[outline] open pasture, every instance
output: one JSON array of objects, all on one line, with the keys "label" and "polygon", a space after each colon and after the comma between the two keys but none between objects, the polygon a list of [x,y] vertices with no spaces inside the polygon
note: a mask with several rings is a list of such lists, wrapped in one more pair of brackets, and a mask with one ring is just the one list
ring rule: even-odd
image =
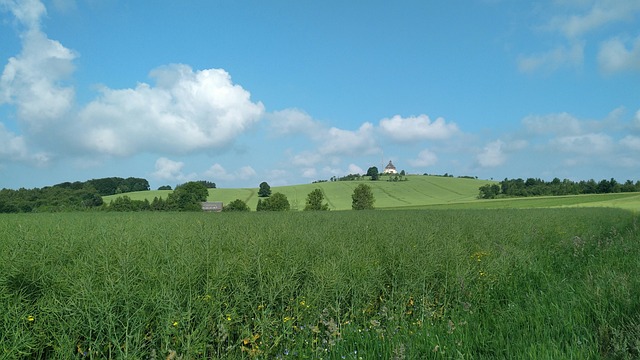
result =
[{"label": "open pasture", "polygon": [[[286,195],[291,205],[293,210],[302,210],[305,205],[307,194],[318,188],[322,190],[331,210],[346,210],[351,209],[351,195],[358,184],[364,183],[371,186],[376,200],[375,206],[379,208],[394,207],[419,206],[466,201],[473,201],[478,196],[478,187],[493,182],[485,180],[416,175],[411,175],[406,177],[409,181],[387,182],[387,176],[382,176],[380,181],[371,181],[367,180],[326,182],[286,186],[275,186],[271,187],[272,192],[280,192]],[[244,200],[254,211],[258,200],[258,183],[255,188],[209,189],[209,201],[222,201],[226,204],[236,199]],[[152,200],[156,196],[166,198],[171,191],[150,191],[136,192],[124,194],[135,200]],[[104,201],[108,202],[121,195],[104,196]]]},{"label": "open pasture", "polygon": [[134,359],[165,358],[273,359],[566,358],[638,358],[640,338],[640,236],[636,214],[618,209],[425,210],[262,213],[101,213],[21,214],[0,216],[0,325],[0,357],[61,359],[104,358]]}]

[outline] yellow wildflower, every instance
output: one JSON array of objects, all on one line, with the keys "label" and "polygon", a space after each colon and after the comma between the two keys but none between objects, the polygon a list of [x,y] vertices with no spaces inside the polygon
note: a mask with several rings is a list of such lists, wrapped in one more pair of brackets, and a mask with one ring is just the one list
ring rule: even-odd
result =
[{"label": "yellow wildflower", "polygon": [[33,322],[35,319],[35,317],[31,315],[29,315],[26,319],[28,320],[26,321]]}]

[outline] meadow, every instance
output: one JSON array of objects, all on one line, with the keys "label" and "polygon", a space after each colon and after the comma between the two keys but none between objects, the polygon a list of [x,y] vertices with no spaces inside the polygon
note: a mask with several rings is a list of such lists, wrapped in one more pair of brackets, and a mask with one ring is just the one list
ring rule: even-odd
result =
[{"label": "meadow", "polygon": [[121,359],[419,359],[428,358],[463,359],[528,358],[564,359],[635,358],[640,357],[640,239],[637,212],[608,208],[352,211],[264,213],[81,213],[7,214],[0,216],[0,319],[0,357],[16,359],[116,358]]},{"label": "meadow", "polygon": [[[486,180],[417,175],[407,175],[407,181],[389,182],[384,175],[380,181],[342,181],[272,187],[272,192],[280,192],[286,195],[291,205],[291,210],[300,210],[304,208],[307,195],[315,189],[321,189],[331,210],[351,210],[351,196],[356,186],[363,183],[371,186],[375,199],[374,206],[378,209],[479,209],[524,208],[577,207],[615,207],[636,211],[640,210],[640,193],[619,193],[564,196],[550,196],[478,200],[479,187],[496,182]],[[256,188],[229,188],[209,189],[208,201],[222,201],[225,205],[236,199],[243,200],[253,210],[257,209],[258,193],[257,185]],[[151,202],[154,197],[165,198],[172,192],[168,190],[151,190],[124,194],[134,200],[147,200]],[[122,194],[102,197],[107,204]]]},{"label": "meadow", "polygon": [[[406,177],[409,181],[400,181],[396,182],[386,181],[387,176],[382,176],[380,181],[347,181],[325,182],[285,186],[271,186],[272,192],[280,192],[287,196],[293,210],[302,210],[305,205],[307,194],[316,189],[321,189],[331,210],[351,210],[351,195],[358,184],[364,183],[372,187],[376,201],[376,207],[383,208],[430,205],[454,202],[472,201],[477,198],[479,186],[494,182],[483,180],[434,176],[411,175]],[[209,201],[220,201],[228,203],[236,199],[244,200],[252,210],[256,209],[258,198],[258,183],[255,188],[222,188],[209,190]],[[123,194],[134,200],[147,200],[152,201],[154,197],[161,197],[166,199],[171,190],[154,190]],[[113,195],[104,197],[106,203],[122,195]]]}]

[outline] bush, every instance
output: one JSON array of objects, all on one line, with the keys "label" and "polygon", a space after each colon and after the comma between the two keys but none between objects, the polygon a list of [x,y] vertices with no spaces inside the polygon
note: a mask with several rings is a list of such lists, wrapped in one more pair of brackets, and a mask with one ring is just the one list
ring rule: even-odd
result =
[{"label": "bush", "polygon": [[224,206],[222,211],[224,212],[243,211],[250,211],[250,209],[248,205],[243,201],[239,199],[236,199],[228,204],[228,205]]}]

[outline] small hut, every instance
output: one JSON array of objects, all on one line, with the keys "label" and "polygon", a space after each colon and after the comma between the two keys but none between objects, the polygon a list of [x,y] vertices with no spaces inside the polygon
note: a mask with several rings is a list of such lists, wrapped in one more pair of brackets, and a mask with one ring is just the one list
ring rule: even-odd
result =
[{"label": "small hut", "polygon": [[223,202],[219,201],[215,202],[203,202],[201,203],[202,209],[203,211],[208,212],[221,212],[223,208]]}]

